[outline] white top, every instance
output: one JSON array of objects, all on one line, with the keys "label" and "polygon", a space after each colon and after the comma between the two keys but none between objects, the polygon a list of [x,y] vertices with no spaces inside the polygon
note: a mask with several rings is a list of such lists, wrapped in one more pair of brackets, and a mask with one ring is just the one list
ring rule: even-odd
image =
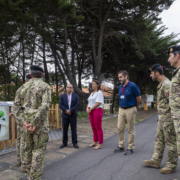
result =
[{"label": "white top", "polygon": [[68,97],[67,98],[69,97],[69,103],[68,101],[69,109],[70,110],[71,105],[72,93],[69,95],[67,94]]},{"label": "white top", "polygon": [[96,103],[101,103],[100,106],[96,107],[99,108],[103,108],[104,101],[104,97],[102,92],[100,90],[98,91],[93,94],[93,92],[91,93],[88,99],[88,107],[92,108],[95,104]]}]

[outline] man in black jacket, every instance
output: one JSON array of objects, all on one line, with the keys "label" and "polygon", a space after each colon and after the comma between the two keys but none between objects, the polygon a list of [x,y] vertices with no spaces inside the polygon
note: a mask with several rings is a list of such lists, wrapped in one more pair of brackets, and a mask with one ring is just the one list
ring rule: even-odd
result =
[{"label": "man in black jacket", "polygon": [[66,88],[67,93],[64,93],[60,98],[59,106],[62,111],[62,117],[63,133],[63,137],[62,146],[61,144],[60,148],[63,148],[67,146],[68,140],[68,129],[70,123],[72,135],[72,141],[73,145],[75,148],[79,148],[77,138],[77,119],[78,113],[77,115],[77,110],[79,103],[79,99],[77,94],[73,93],[73,86],[70,84],[68,84]]}]

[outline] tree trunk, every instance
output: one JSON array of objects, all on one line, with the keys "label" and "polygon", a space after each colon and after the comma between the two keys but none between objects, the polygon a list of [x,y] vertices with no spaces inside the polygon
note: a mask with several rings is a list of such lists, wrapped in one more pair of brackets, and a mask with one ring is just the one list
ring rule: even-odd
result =
[{"label": "tree trunk", "polygon": [[67,84],[65,76],[65,74],[62,69],[60,65],[60,61],[59,63],[58,61],[60,57],[57,58],[57,54],[55,49],[51,44],[50,46],[51,50],[54,58],[59,71],[63,80],[64,88],[66,89]]},{"label": "tree trunk", "polygon": [[34,37],[35,35],[33,42],[33,47],[31,48],[33,48],[32,52],[31,65],[33,65],[34,59],[35,47],[36,33],[34,33]]},{"label": "tree trunk", "polygon": [[42,39],[43,47],[43,62],[44,66],[45,78],[46,82],[49,82],[49,76],[47,66],[46,59],[45,46],[45,41],[46,40]]},{"label": "tree trunk", "polygon": [[25,58],[24,45],[24,35],[22,33],[22,50],[23,56],[22,56],[23,70],[23,82],[25,82]]}]

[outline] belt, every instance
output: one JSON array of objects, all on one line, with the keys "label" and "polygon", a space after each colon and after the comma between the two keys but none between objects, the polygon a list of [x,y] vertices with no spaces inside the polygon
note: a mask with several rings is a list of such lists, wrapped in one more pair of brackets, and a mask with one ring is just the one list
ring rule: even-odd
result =
[{"label": "belt", "polygon": [[121,107],[119,108],[128,109],[136,106],[130,106],[128,107]]}]

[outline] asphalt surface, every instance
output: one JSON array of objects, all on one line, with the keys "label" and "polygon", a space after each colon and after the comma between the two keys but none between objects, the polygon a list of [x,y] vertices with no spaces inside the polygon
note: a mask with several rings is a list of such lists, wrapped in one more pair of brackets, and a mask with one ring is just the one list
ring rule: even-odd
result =
[{"label": "asphalt surface", "polygon": [[[155,137],[157,125],[157,114],[141,122],[136,125],[136,135],[135,150],[134,154],[126,156],[124,153],[114,153],[114,149],[118,146],[118,135],[115,135],[109,138],[104,141],[103,149],[99,150],[94,150],[88,147],[61,160],[44,168],[43,173],[42,180],[160,180],[172,180],[176,179],[180,180],[180,165],[178,165],[176,172],[171,174],[161,174],[159,169],[147,167],[143,165],[142,161],[151,159],[153,153],[155,141]],[[167,151],[165,149],[163,160],[161,164],[161,168],[166,166],[167,155]],[[126,129],[125,133],[126,141],[127,146],[128,131]]]}]

